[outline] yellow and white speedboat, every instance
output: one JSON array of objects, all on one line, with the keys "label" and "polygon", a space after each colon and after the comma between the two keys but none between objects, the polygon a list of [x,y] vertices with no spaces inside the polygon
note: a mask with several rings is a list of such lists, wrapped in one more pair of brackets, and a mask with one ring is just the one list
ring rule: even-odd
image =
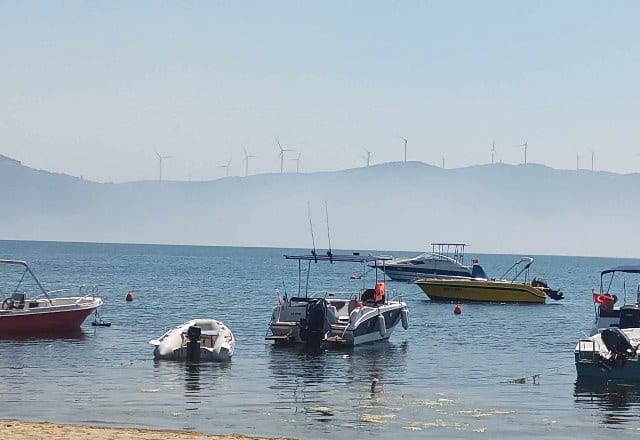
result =
[{"label": "yellow and white speedboat", "polygon": [[[465,301],[482,302],[513,303],[544,303],[547,297],[557,300],[564,299],[562,292],[550,289],[544,281],[534,278],[531,282],[527,282],[529,269],[534,259],[530,257],[522,257],[512,265],[500,279],[474,278],[450,278],[420,279],[415,282],[426,294],[433,301],[461,302]],[[514,277],[509,280],[504,278],[511,272],[515,273]],[[517,281],[522,276],[524,281]]]}]

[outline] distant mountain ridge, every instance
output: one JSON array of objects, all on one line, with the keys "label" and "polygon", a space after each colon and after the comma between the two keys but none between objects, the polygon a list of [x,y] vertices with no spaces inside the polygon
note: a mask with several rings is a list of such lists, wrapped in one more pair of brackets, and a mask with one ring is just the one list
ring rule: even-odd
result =
[{"label": "distant mountain ridge", "polygon": [[419,162],[398,162],[332,172],[264,174],[199,182],[167,181],[143,181],[124,183],[98,183],[67,175],[32,169],[13,159],[0,155],[0,201],[5,209],[0,220],[0,238],[38,240],[306,247],[310,244],[307,204],[311,205],[314,227],[323,230],[325,226],[324,202],[328,203],[333,247],[348,248],[421,250],[434,241],[463,241],[471,244],[476,252],[492,252],[578,255],[611,255],[634,258],[638,253],[637,220],[640,209],[640,174],[623,175],[607,172],[557,170],[541,165],[485,165],[454,169],[443,169]]}]

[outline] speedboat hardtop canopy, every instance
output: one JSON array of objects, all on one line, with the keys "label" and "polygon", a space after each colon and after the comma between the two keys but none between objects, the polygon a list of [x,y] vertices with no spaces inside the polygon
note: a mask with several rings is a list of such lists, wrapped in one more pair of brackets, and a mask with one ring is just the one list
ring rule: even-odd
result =
[{"label": "speedboat hardtop canopy", "polygon": [[335,254],[328,252],[325,254],[319,254],[312,252],[311,254],[303,255],[284,255],[285,259],[304,261],[324,261],[335,262],[333,261],[345,262],[364,263],[382,261],[389,261],[394,258],[387,256],[361,255],[355,251],[353,254]]},{"label": "speedboat hardtop canopy", "polygon": [[606,270],[602,271],[601,273],[601,277],[606,274],[611,273],[620,272],[627,273],[640,274],[640,265],[629,265],[625,266],[620,266]]}]

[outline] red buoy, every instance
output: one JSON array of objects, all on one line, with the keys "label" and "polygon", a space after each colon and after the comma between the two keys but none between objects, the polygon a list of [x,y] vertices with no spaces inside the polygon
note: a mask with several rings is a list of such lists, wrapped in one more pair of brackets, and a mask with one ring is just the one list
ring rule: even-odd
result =
[{"label": "red buoy", "polygon": [[460,305],[456,305],[453,311],[455,315],[460,315],[462,313],[462,309],[461,309]]},{"label": "red buoy", "polygon": [[133,294],[130,290],[126,295],[125,299],[126,299],[127,302],[129,302],[133,301]]}]

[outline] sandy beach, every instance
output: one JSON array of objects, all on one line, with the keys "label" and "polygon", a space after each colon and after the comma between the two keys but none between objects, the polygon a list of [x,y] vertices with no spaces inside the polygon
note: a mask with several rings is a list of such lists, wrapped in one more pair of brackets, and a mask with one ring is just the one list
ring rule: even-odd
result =
[{"label": "sandy beach", "polygon": [[285,440],[290,438],[281,437],[249,436],[235,433],[223,435],[208,435],[196,432],[186,431],[142,429],[134,428],[101,427],[84,425],[49,423],[51,422],[29,422],[14,420],[5,420],[0,422],[0,437],[14,440],[39,439],[45,440],[58,439],[128,440],[160,440],[170,438],[176,440],[203,440],[207,439],[226,440]]}]

